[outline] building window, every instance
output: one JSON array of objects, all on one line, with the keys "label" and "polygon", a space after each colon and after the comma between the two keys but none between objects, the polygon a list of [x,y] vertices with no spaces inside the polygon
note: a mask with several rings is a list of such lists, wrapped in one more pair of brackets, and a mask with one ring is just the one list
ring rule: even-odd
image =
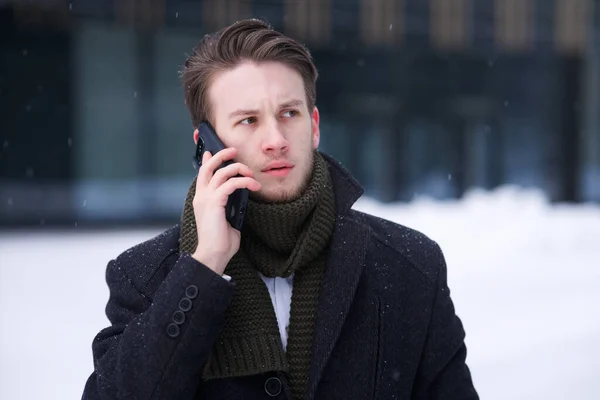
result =
[{"label": "building window", "polygon": [[431,38],[433,46],[444,48],[463,48],[470,39],[471,31],[471,0],[431,0]]},{"label": "building window", "polygon": [[329,43],[331,36],[331,16],[332,0],[308,0],[304,1],[294,0],[285,0],[285,6],[284,23],[286,33],[295,38],[302,40],[310,41],[314,45],[321,45]]},{"label": "building window", "polygon": [[559,51],[569,53],[581,53],[585,48],[587,40],[587,32],[590,26],[590,20],[593,10],[589,0],[557,0],[555,7],[555,42]]},{"label": "building window", "polygon": [[216,31],[221,29],[228,25],[240,20],[251,16],[251,2],[247,0],[230,0],[226,1],[220,0],[203,0],[203,26],[208,31]]},{"label": "building window", "polygon": [[529,50],[533,44],[534,22],[534,4],[533,0],[495,0],[495,23],[496,33],[495,31],[496,42],[499,48],[510,51],[516,51]]},{"label": "building window", "polygon": [[392,44],[399,42],[401,38],[401,34],[404,29],[404,16],[405,0],[361,0],[360,19],[360,28],[361,38],[364,43],[369,45]]}]

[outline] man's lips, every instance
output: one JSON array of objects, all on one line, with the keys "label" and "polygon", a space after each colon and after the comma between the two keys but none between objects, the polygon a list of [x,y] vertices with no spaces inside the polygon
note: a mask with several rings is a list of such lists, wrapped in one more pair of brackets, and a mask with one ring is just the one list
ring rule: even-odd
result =
[{"label": "man's lips", "polygon": [[292,163],[285,161],[273,161],[267,165],[262,171],[263,172],[268,172],[272,170],[287,169],[292,168],[294,165]]},{"label": "man's lips", "polygon": [[283,167],[285,168],[273,169],[272,169],[265,171],[265,173],[272,176],[281,177],[285,176],[290,172],[292,168],[290,167]]},{"label": "man's lips", "polygon": [[285,161],[274,161],[269,163],[266,168],[261,171],[269,175],[274,176],[280,177],[285,176],[289,173],[294,166],[293,164]]}]

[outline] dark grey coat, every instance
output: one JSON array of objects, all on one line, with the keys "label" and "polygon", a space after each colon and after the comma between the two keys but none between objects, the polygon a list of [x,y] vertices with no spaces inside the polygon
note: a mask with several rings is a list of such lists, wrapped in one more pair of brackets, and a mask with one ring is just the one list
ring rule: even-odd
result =
[{"label": "dark grey coat", "polygon": [[[316,328],[307,399],[478,399],[465,358],[464,330],[451,302],[444,257],[438,245],[421,233],[391,222],[355,211],[350,208],[364,191],[340,164],[326,155],[336,194],[337,219],[316,319]],[[110,292],[106,313],[112,325],[97,334],[92,344],[94,369],[85,386],[83,400],[128,399],[287,399],[289,392],[288,380],[284,372],[204,382],[200,379],[201,368],[223,325],[225,312],[235,290],[235,282],[230,283],[190,257],[178,251],[179,230],[177,226],[126,251],[108,264],[106,277]]]}]

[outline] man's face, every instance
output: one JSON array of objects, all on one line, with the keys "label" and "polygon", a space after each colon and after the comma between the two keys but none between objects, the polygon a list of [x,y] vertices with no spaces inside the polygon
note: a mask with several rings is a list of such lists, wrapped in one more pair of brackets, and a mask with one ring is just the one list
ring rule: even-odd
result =
[{"label": "man's face", "polygon": [[[254,171],[254,178],[261,183],[260,191],[251,195],[263,200],[273,202],[284,202],[298,197],[304,190],[312,172],[313,154],[319,143],[319,114],[316,106],[313,111],[308,109],[303,81],[301,75],[293,69],[282,63],[272,62],[257,63],[245,62],[232,69],[218,73],[210,86],[208,95],[211,106],[213,118],[212,125],[226,147],[234,147],[238,149],[237,161],[245,164]],[[194,136],[196,142],[198,133],[196,129]]]}]

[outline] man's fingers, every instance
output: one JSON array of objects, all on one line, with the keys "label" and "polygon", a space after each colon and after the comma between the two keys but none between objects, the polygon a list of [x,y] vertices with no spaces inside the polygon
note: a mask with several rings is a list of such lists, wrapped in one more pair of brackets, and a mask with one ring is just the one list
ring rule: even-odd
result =
[{"label": "man's fingers", "polygon": [[201,163],[196,179],[196,187],[202,187],[206,185],[208,183],[207,176],[204,172],[203,174],[203,169],[206,164],[210,158],[211,156],[210,152],[206,151],[202,154],[202,159]]},{"label": "man's fingers", "polygon": [[254,174],[253,171],[248,167],[241,163],[234,163],[216,171],[211,180],[208,186],[215,189],[224,184],[227,180],[236,176],[240,175],[253,178]]},{"label": "man's fingers", "polygon": [[252,178],[248,177],[235,177],[229,179],[216,190],[222,195],[227,197],[231,195],[234,191],[238,189],[242,189],[246,188],[252,191],[256,191],[260,189],[261,185],[259,182]]},{"label": "man's fingers", "polygon": [[209,160],[212,155],[209,151],[205,151],[202,156],[202,165],[206,165],[204,164]]},{"label": "man's fingers", "polygon": [[214,155],[211,155],[208,151],[203,154],[203,161],[198,174],[198,182],[204,186],[208,184],[212,178],[215,172],[222,163],[226,161],[234,158],[237,153],[237,148],[227,148],[218,152]]}]

